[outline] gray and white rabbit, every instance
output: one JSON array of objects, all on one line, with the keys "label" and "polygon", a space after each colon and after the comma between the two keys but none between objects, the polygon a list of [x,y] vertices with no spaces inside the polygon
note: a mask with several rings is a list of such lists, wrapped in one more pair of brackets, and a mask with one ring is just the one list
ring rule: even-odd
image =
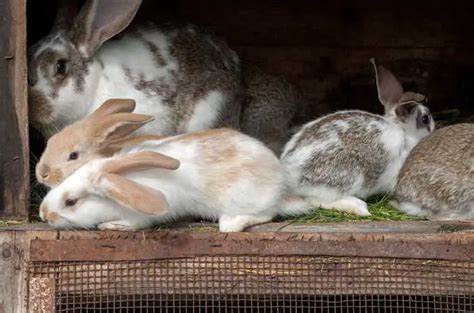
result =
[{"label": "gray and white rabbit", "polygon": [[474,124],[465,123],[448,126],[437,130],[430,136],[424,139],[412,150],[400,172],[394,194],[393,206],[408,214],[426,216],[432,219],[474,219]]},{"label": "gray and white rabbit", "polygon": [[375,71],[379,100],[384,105],[385,115],[383,116],[361,111],[340,111],[317,119],[308,123],[297,132],[285,147],[280,160],[286,169],[290,185],[294,194],[302,196],[316,207],[332,208],[360,215],[370,215],[366,203],[362,200],[372,195],[392,192],[395,186],[398,173],[410,151],[422,138],[430,134],[434,129],[434,123],[428,108],[421,103],[426,97],[410,91],[404,92],[401,84],[391,72],[370,59]]},{"label": "gray and white rabbit", "polygon": [[223,126],[238,128],[243,95],[239,60],[235,52],[228,47],[226,43],[192,25],[136,28],[129,29],[118,36],[131,22],[140,6],[142,0],[114,1],[87,0],[77,14],[73,1],[59,0],[63,5],[59,11],[55,26],[49,35],[30,48],[29,55],[29,108],[31,121],[38,126],[54,126],[59,129],[90,114],[105,101],[111,98],[133,98],[137,104],[136,112],[152,115],[156,120],[145,126],[141,133],[165,135],[188,132]]}]

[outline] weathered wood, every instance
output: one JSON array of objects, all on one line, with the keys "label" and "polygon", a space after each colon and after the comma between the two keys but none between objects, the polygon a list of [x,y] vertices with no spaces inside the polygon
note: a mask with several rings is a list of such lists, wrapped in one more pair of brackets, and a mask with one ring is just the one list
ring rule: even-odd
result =
[{"label": "weathered wood", "polygon": [[91,239],[61,240],[33,240],[31,246],[31,260],[47,262],[54,261],[123,261],[164,259],[216,255],[288,256],[324,256],[347,257],[374,257],[466,261],[474,261],[474,234],[466,235],[468,243],[460,244],[433,243],[428,240],[423,242],[395,241],[384,240],[374,241],[356,239],[344,241],[331,240],[315,235],[299,235],[291,236],[284,234],[254,234],[250,237],[242,233],[229,234],[225,237],[208,235],[202,239],[192,233],[177,233],[155,239],[146,238],[125,240],[121,239],[107,239],[101,240]]},{"label": "weathered wood", "polygon": [[27,308],[28,292],[27,269],[27,263],[29,260],[30,243],[33,238],[53,239],[57,236],[56,232],[18,231],[0,231],[0,288],[1,292],[0,303],[0,313],[13,313],[28,312]]},{"label": "weathered wood", "polygon": [[1,0],[0,5],[0,109],[1,114],[0,119],[0,204],[0,218],[28,218],[28,206],[29,190],[28,167],[29,158],[28,147],[27,99],[26,58],[26,5],[25,0]]},{"label": "weathered wood", "polygon": [[[359,233],[366,234],[428,234],[450,233],[461,232],[470,232],[474,231],[474,221],[454,221],[364,221],[352,222],[303,224],[287,222],[274,222],[257,225],[247,228],[245,232],[282,232],[305,233],[340,233],[355,234]],[[103,234],[114,233],[123,235],[128,234],[154,233],[159,231],[150,229],[135,232],[107,231],[80,231],[56,230],[46,223],[27,223],[23,224],[15,225],[4,227],[0,227],[0,232],[17,231],[57,231],[60,237],[69,234],[81,234],[80,237],[90,233],[97,234]],[[167,230],[181,232],[217,231],[217,224],[204,222],[200,223],[190,223],[178,222],[171,225]]]}]

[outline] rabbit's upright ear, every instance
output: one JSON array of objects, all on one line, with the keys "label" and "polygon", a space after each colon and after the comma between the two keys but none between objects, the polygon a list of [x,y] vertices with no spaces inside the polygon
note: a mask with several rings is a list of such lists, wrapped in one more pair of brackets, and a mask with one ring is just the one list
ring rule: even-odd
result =
[{"label": "rabbit's upright ear", "polygon": [[94,180],[95,189],[97,193],[110,199],[130,209],[138,211],[145,214],[154,215],[159,215],[165,213],[169,210],[169,204],[164,194],[158,190],[140,184],[119,175],[107,173],[103,173]]},{"label": "rabbit's upright ear", "polygon": [[126,28],[131,22],[136,14],[141,4],[142,0],[117,0],[111,1],[91,0],[87,0],[74,22],[71,36],[73,42],[82,54],[87,58],[92,57],[104,42],[116,35]]},{"label": "rabbit's upright ear", "polygon": [[110,173],[117,174],[133,170],[144,170],[148,169],[159,168],[171,170],[175,170],[180,167],[180,162],[176,159],[170,157],[163,154],[151,151],[143,151],[140,152],[129,154],[121,158],[115,158],[107,162],[102,169],[105,172]]},{"label": "rabbit's upright ear", "polygon": [[93,139],[95,144],[100,147],[104,147],[122,140],[129,136],[135,131],[150,122],[154,120],[154,116],[140,114],[128,113],[117,113],[112,115],[96,118],[91,125],[91,136]]},{"label": "rabbit's upright ear", "polygon": [[386,112],[392,111],[403,95],[404,93],[403,87],[396,77],[389,70],[382,66],[377,64],[374,58],[371,58],[370,61],[374,68],[377,88],[379,101],[383,104]]},{"label": "rabbit's upright ear", "polygon": [[105,116],[117,113],[131,113],[135,110],[136,102],[132,99],[108,99],[98,108],[90,115],[92,118],[96,118]]}]

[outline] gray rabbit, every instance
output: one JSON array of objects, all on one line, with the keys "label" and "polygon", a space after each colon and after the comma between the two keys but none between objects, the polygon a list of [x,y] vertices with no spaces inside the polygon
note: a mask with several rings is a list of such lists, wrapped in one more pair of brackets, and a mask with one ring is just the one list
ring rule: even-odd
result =
[{"label": "gray rabbit", "polygon": [[395,207],[408,214],[426,216],[433,219],[474,219],[474,124],[465,123],[448,126],[437,130],[430,136],[424,139],[412,150],[400,172],[394,195],[395,199],[392,203]]}]

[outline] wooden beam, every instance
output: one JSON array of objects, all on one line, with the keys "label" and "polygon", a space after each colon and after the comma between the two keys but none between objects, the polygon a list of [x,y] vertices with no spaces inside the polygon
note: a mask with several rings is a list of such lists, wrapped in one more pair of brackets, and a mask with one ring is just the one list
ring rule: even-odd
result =
[{"label": "wooden beam", "polygon": [[[27,279],[27,265],[30,258],[30,244],[33,239],[41,238],[46,240],[50,240],[57,237],[56,231],[48,231],[44,232],[31,230],[33,231],[0,231],[0,313],[47,312],[51,311],[29,311],[27,307],[29,282]],[[43,295],[34,303],[37,304],[47,303],[46,299]],[[32,288],[38,285],[33,284]]]},{"label": "wooden beam", "polygon": [[27,112],[27,73],[26,50],[26,5],[25,0],[0,0],[0,113],[0,218],[21,219],[28,217],[29,181],[28,123]]}]

